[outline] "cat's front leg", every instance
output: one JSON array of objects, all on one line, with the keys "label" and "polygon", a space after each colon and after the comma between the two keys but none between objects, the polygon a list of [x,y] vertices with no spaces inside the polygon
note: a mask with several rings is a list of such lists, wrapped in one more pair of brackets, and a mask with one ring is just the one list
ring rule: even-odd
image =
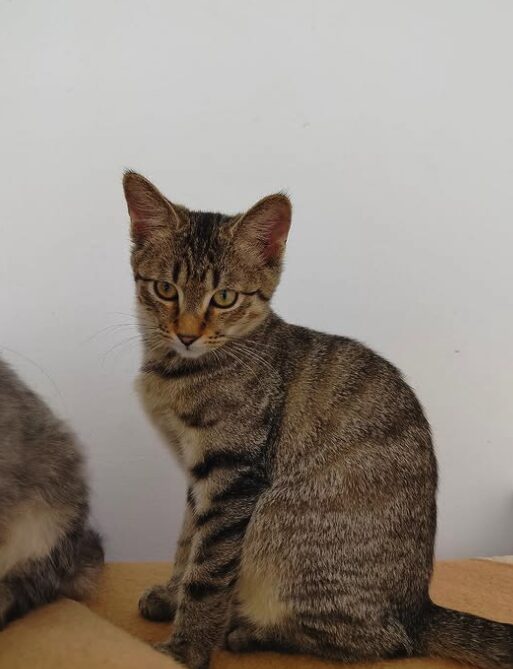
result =
[{"label": "cat's front leg", "polygon": [[190,558],[182,580],[177,614],[175,620],[175,632],[169,641],[159,646],[159,650],[169,654],[192,669],[207,669],[213,649],[222,645],[229,619],[233,592],[237,577],[244,535],[258,497],[265,482],[253,474],[239,471],[232,480],[225,481],[225,488],[213,495],[210,506],[194,514],[196,530],[191,548]]},{"label": "cat's front leg", "polygon": [[197,543],[196,548],[183,577],[180,592],[180,601],[175,619],[175,632],[171,639],[159,649],[169,654],[192,669],[206,669],[209,665],[211,654],[214,648],[221,645],[228,621],[232,595],[239,563],[243,536],[249,518],[227,513],[225,518],[210,532],[206,532]]}]

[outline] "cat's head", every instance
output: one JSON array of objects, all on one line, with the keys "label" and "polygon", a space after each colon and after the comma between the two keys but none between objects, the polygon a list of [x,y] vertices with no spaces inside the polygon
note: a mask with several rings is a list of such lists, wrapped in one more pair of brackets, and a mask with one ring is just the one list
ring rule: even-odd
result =
[{"label": "cat's head", "polygon": [[193,211],[172,203],[152,184],[139,174],[129,171],[125,173],[123,184],[131,222],[132,249],[132,265],[136,282],[142,329],[150,345],[161,350],[172,349],[183,357],[194,358],[219,348],[231,340],[248,334],[264,320],[269,312],[269,301],[279,281],[283,253],[291,220],[291,203],[284,194],[273,194],[261,200],[244,214],[226,215]]}]

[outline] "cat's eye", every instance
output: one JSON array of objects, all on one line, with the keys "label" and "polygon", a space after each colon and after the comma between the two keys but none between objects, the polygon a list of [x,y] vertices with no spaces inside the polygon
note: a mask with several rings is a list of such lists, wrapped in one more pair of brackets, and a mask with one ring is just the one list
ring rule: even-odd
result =
[{"label": "cat's eye", "polygon": [[178,299],[178,292],[176,287],[171,283],[164,281],[154,281],[153,286],[156,294],[160,299],[168,301],[172,301]]},{"label": "cat's eye", "polygon": [[238,298],[238,294],[235,290],[229,289],[220,289],[213,295],[211,301],[214,306],[220,308],[228,308],[234,305]]}]

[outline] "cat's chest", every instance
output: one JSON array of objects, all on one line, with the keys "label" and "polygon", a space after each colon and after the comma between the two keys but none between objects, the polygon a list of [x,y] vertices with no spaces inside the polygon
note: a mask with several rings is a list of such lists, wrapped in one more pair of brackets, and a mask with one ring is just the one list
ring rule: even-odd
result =
[{"label": "cat's chest", "polygon": [[186,426],[183,422],[174,412],[170,411],[162,423],[170,444],[187,473],[196,465],[203,460],[207,445],[207,441],[204,434],[200,430]]},{"label": "cat's chest", "polygon": [[163,435],[185,470],[189,471],[203,459],[208,442],[207,430],[196,427],[191,427],[182,417],[194,411],[195,405],[193,396],[184,402],[170,383],[143,375],[136,380],[136,387],[144,408],[154,424]]}]

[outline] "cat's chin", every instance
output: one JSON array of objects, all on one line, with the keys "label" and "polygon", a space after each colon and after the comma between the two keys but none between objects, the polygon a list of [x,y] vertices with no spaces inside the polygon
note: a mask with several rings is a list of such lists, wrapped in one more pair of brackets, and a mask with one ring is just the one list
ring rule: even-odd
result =
[{"label": "cat's chin", "polygon": [[184,349],[179,350],[173,347],[174,352],[180,357],[184,359],[196,359],[204,355],[209,352],[209,349],[200,349],[196,350]]}]

